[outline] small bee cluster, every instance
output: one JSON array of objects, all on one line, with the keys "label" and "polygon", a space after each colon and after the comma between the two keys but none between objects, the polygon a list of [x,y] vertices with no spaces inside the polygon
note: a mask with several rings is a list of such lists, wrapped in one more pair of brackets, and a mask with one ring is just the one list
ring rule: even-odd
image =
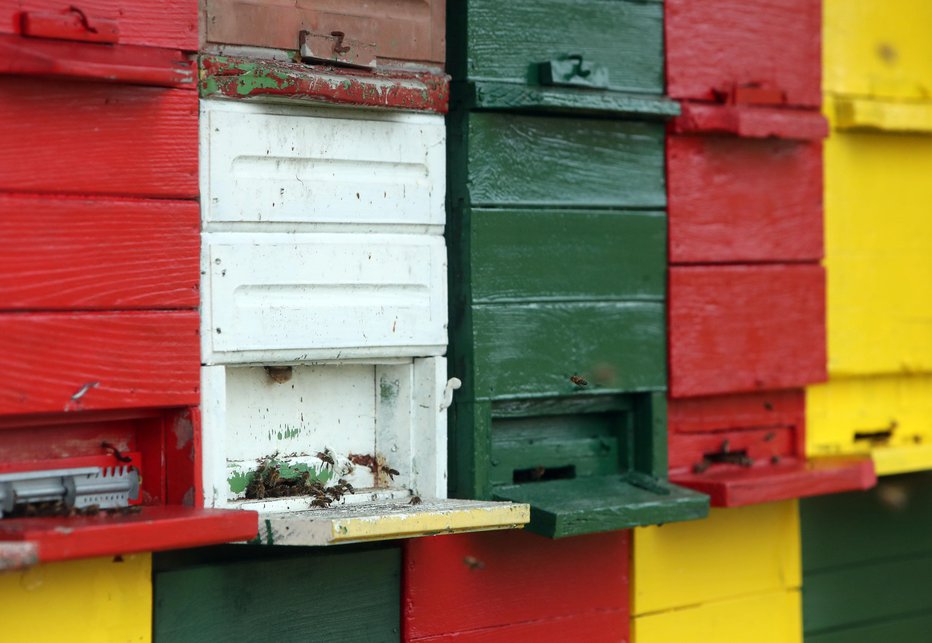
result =
[{"label": "small bee cluster", "polygon": [[19,505],[12,511],[4,514],[3,518],[36,517],[68,517],[106,515],[110,516],[117,515],[127,515],[141,512],[141,505],[132,505],[124,507],[102,509],[98,505],[94,504],[83,507],[70,506],[63,500],[50,501],[30,503]]},{"label": "small bee cluster", "polygon": [[[283,472],[283,465],[278,460],[276,454],[261,461],[252,475],[250,481],[245,490],[245,499],[260,499],[305,496],[313,496],[311,507],[329,507],[332,503],[340,500],[345,494],[354,494],[355,490],[352,484],[341,477],[335,485],[326,486],[321,480],[313,479],[310,470],[297,471],[288,466],[288,472]],[[332,475],[335,463],[334,455],[328,448],[316,455],[324,463],[324,467]]]},{"label": "small bee cluster", "polygon": [[377,482],[383,476],[387,476],[393,481],[395,475],[399,475],[400,472],[389,465],[380,457],[371,455],[351,454],[347,457],[351,463],[368,468],[369,468]]},{"label": "small bee cluster", "polygon": [[[742,467],[749,468],[753,466],[753,460],[747,455],[747,449],[735,450],[731,450],[730,442],[726,439],[722,443],[719,451],[712,453],[704,454],[702,460],[693,466],[693,473],[700,474],[708,470],[711,465],[719,463],[730,464],[735,464]],[[779,456],[774,456],[770,459],[773,464],[779,463]],[[771,433],[763,439],[767,441],[772,440]]]}]

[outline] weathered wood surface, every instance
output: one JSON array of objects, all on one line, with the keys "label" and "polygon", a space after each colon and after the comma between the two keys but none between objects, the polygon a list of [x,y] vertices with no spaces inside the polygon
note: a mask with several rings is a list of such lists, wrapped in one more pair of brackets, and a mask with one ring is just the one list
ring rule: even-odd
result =
[{"label": "weathered wood surface", "polygon": [[374,44],[380,64],[393,61],[433,63],[442,67],[445,57],[445,3],[441,0],[300,0],[284,3],[274,0],[206,0],[204,28],[206,42],[213,43],[247,45],[292,50],[297,49],[299,32],[304,30],[329,36],[333,31],[343,32],[346,39]]},{"label": "weathered wood surface", "polygon": [[466,42],[455,49],[451,46],[452,69],[457,78],[496,80],[535,85],[539,82],[537,64],[577,54],[581,55],[584,62],[592,62],[607,68],[612,90],[661,94],[663,90],[663,6],[654,0],[642,2],[616,1],[536,0],[502,3],[491,0],[470,0],[450,9],[458,19],[459,29],[466,32]]},{"label": "weathered wood surface", "polygon": [[825,295],[824,270],[819,265],[796,265],[695,267],[673,267],[670,271],[670,389],[672,398],[795,387],[824,380],[826,376],[825,338]]},{"label": "weathered wood surface", "polygon": [[[96,20],[113,21],[119,34],[117,43],[181,49],[193,51],[197,49],[198,0],[162,0],[155,2],[128,3],[123,0],[82,0],[79,7],[85,16],[89,25],[93,27]],[[20,33],[19,15],[23,12],[49,14],[68,14],[69,4],[58,0],[4,0],[0,6],[0,33]]]},{"label": "weathered wood surface", "polygon": [[800,428],[804,425],[805,395],[803,389],[787,389],[744,394],[670,399],[668,406],[669,426],[671,433],[684,433],[780,427]]},{"label": "weathered wood surface", "polygon": [[[629,606],[629,532],[618,531],[555,541],[524,532],[508,532],[448,536],[412,540],[405,543],[403,606],[405,640],[415,642],[467,641],[478,643],[503,643],[525,639],[553,643],[571,640],[600,640],[627,641]],[[561,589],[554,592],[554,583],[559,581]]]},{"label": "weathered wood surface", "polygon": [[663,150],[664,132],[662,124],[600,119],[584,119],[486,113],[471,113],[468,118],[468,183],[469,199],[472,205],[509,206],[639,207],[661,209],[666,205]]},{"label": "weathered wood surface", "polygon": [[154,593],[153,641],[169,643],[202,642],[206,633],[217,640],[237,640],[248,634],[264,633],[282,643],[317,641],[344,641],[348,643],[396,643],[401,640],[401,551],[398,547],[319,549],[264,549],[237,547],[204,552],[188,562],[182,553],[174,565],[171,553],[157,567],[153,578]]},{"label": "weathered wood surface", "polygon": [[822,222],[822,147],[820,143],[804,143],[771,139],[751,140],[719,136],[670,136],[667,141],[667,173],[669,185],[670,263],[720,263],[778,261],[818,261],[823,253]]},{"label": "weathered wood surface", "polygon": [[0,121],[20,124],[6,132],[1,159],[0,190],[9,191],[66,194],[98,194],[169,198],[194,198],[198,197],[197,94],[186,90],[74,82],[50,83],[45,79],[0,78],[0,91],[5,97],[0,103]]},{"label": "weathered wood surface", "polygon": [[16,194],[0,194],[0,310],[54,309],[79,309],[196,308],[199,301],[199,208],[195,201],[110,199]]},{"label": "weathered wood surface", "polygon": [[766,89],[783,91],[787,104],[814,107],[820,105],[820,83],[821,3],[816,0],[766,0],[750,3],[739,0],[720,0],[697,2],[690,0],[666,0],[665,7],[666,65],[668,92],[672,97],[682,99],[716,100],[716,92],[727,91],[737,85],[759,85]]},{"label": "weathered wood surface", "polygon": [[198,316],[196,311],[141,312],[17,313],[0,315],[0,414],[16,414],[148,407],[197,405],[199,400]]}]

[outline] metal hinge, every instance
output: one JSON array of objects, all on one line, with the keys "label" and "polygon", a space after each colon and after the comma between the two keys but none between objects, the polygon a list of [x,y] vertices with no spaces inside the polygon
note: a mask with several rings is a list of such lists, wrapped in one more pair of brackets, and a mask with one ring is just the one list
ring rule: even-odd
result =
[{"label": "metal hinge", "polygon": [[63,501],[66,506],[80,508],[95,505],[102,509],[125,507],[139,499],[140,487],[139,471],[133,465],[120,465],[112,467],[88,467],[0,474],[0,515],[11,512],[20,504],[55,501]]}]

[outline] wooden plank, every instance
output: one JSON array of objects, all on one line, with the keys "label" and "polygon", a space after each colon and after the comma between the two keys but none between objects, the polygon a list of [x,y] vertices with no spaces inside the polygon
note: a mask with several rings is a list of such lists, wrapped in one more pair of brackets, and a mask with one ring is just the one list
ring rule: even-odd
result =
[{"label": "wooden plank", "polygon": [[768,592],[781,592],[799,588],[801,584],[799,532],[799,517],[796,500],[730,509],[713,509],[706,520],[688,523],[642,528],[634,530],[633,567],[636,578],[633,601],[633,614],[637,616]]},{"label": "wooden plank", "polygon": [[[796,428],[783,426],[773,426],[753,429],[741,429],[709,432],[669,433],[669,461],[671,470],[690,469],[701,462],[704,455],[722,453],[724,444],[729,452],[745,452],[750,461],[756,466],[765,468],[772,464],[772,458],[790,457],[796,454]],[[742,468],[736,464],[713,464],[708,471],[723,468],[735,470]]]},{"label": "wooden plank", "polygon": [[[919,559],[932,556],[932,515],[925,509],[932,500],[932,473],[924,472],[915,474],[881,478],[875,488],[867,492],[841,494],[834,496],[808,499],[800,503],[802,531],[804,573],[809,575],[883,562],[895,558]],[[883,587],[895,584],[885,581]]]},{"label": "wooden plank", "polygon": [[195,311],[179,312],[21,313],[0,315],[0,414],[15,414],[167,406],[189,406],[199,404],[198,316]]},{"label": "wooden plank", "polygon": [[566,0],[523,1],[504,4],[490,0],[473,0],[462,5],[462,13],[455,14],[450,23],[465,31],[462,53],[450,53],[455,75],[472,79],[492,79],[532,85],[540,83],[536,65],[579,53],[583,60],[607,68],[609,88],[619,91],[661,94],[663,90],[663,9],[659,2],[616,2],[604,0],[582,3]]},{"label": "wooden plank", "polygon": [[535,300],[602,300],[631,299],[662,300],[665,292],[665,218],[662,212],[625,212],[477,209],[468,211],[471,230],[472,300],[476,302]]},{"label": "wooden plank", "polygon": [[[5,610],[17,615],[5,624],[5,635],[14,640],[67,640],[76,643],[100,643],[116,636],[145,643],[151,640],[152,597],[151,554],[124,555],[117,559],[110,557],[43,565],[37,568],[0,574],[0,594],[4,596]],[[48,618],[50,608],[57,614],[57,618]]]},{"label": "wooden plank", "polygon": [[822,380],[826,378],[824,270],[819,265],[774,265],[770,266],[672,267],[670,271],[670,389],[672,397],[681,397],[795,387]]},{"label": "wooden plank", "polygon": [[667,142],[667,155],[669,192],[670,263],[693,263],[783,261],[816,261],[822,258],[822,143],[806,143],[769,139],[752,140],[715,136],[670,136]]},{"label": "wooden plank", "polygon": [[901,558],[805,574],[803,596],[804,626],[807,633],[814,633],[876,622],[893,620],[929,612],[932,608],[932,597],[928,590],[932,577],[932,556]]},{"label": "wooden plank", "polygon": [[903,99],[926,100],[932,91],[932,75],[928,63],[932,56],[932,44],[927,37],[926,25],[932,24],[932,5],[904,0],[892,0],[882,3],[851,3],[844,0],[824,0],[824,61],[825,73],[824,86],[827,92],[843,94]]},{"label": "wooden plank", "polygon": [[[629,533],[620,531],[554,541],[524,532],[503,532],[447,536],[412,540],[405,543],[404,597],[403,601],[405,641],[461,640],[488,643],[507,640],[528,640],[518,636],[526,632],[540,635],[542,641],[574,640],[576,634],[569,631],[572,625],[581,626],[583,633],[596,624],[606,627],[590,640],[604,640],[608,632],[614,632],[613,640],[627,640],[628,603]],[[559,579],[561,590],[554,591],[554,579]],[[582,626],[586,620],[592,620],[593,626]]]},{"label": "wooden plank", "polygon": [[801,388],[745,394],[671,399],[668,405],[668,416],[671,435],[675,433],[700,432],[788,426],[802,429],[805,424],[805,393]]},{"label": "wooden plank", "polygon": [[799,590],[789,590],[764,593],[690,606],[678,609],[641,616],[632,621],[632,633],[638,643],[705,643],[709,641],[718,641],[768,643],[802,643],[802,614]]},{"label": "wooden plank", "polygon": [[354,224],[444,225],[445,130],[442,116],[436,115],[325,107],[317,108],[209,101],[202,105],[201,134],[206,160],[203,194],[205,224],[223,223]]},{"label": "wooden plank", "polygon": [[62,518],[20,518],[4,519],[0,524],[0,541],[33,542],[37,545],[41,563],[98,556],[115,555],[188,547],[194,547],[250,539],[255,535],[257,528],[257,515],[253,512],[203,509],[174,506],[145,506],[138,514],[82,516]]},{"label": "wooden plank", "polygon": [[664,208],[666,204],[663,151],[663,124],[615,120],[566,118],[489,113],[471,113],[468,118],[469,199],[472,205],[573,206]]},{"label": "wooden plank", "polygon": [[708,512],[708,497],[668,483],[661,479],[651,479],[650,490],[638,479],[631,483],[625,476],[611,475],[596,477],[545,481],[493,487],[493,496],[498,499],[531,504],[531,518],[526,529],[551,538],[560,538],[647,525],[693,520],[704,518]]},{"label": "wooden plank", "polygon": [[292,50],[296,48],[300,31],[329,35],[334,31],[344,32],[346,39],[375,44],[380,65],[392,60],[411,62],[432,62],[442,67],[445,55],[445,3],[439,0],[376,0],[347,2],[343,0],[301,0],[284,4],[273,0],[206,0],[206,41],[213,43],[247,45]]},{"label": "wooden plank", "polygon": [[599,612],[588,612],[563,618],[544,619],[527,622],[516,622],[499,627],[408,639],[409,641],[421,643],[512,643],[516,641],[534,641],[540,643],[562,643],[569,640],[582,640],[595,641],[605,639],[626,643],[628,639],[629,625],[626,618],[626,613],[618,610]]},{"label": "wooden plank", "polygon": [[197,161],[197,94],[191,91],[122,85],[73,82],[50,82],[40,79],[1,77],[0,91],[5,97],[0,104],[0,121],[20,124],[6,133],[1,161],[0,190],[45,193],[126,195],[165,198],[196,198],[198,194]]},{"label": "wooden plank", "polygon": [[[122,0],[81,0],[80,9],[92,28],[96,20],[113,21],[119,33],[118,43],[182,49],[193,51],[197,49],[197,0],[167,0],[157,3],[127,3]],[[4,0],[0,6],[0,33],[20,33],[20,12],[68,15],[68,5],[57,0]]]},{"label": "wooden plank", "polygon": [[835,125],[837,129],[851,130],[880,131],[891,133],[912,133],[927,134],[932,133],[932,106],[925,102],[910,102],[880,101],[872,99],[848,98],[838,98],[833,101],[835,110]]},{"label": "wooden plank", "polygon": [[915,642],[920,643],[926,639],[932,625],[932,615],[925,613],[897,616],[889,620],[878,623],[860,624],[828,632],[805,632],[805,643],[875,643],[879,641]]},{"label": "wooden plank", "polygon": [[[831,376],[855,376],[888,373],[932,373],[932,297],[916,296],[916,284],[932,283],[932,264],[927,257],[932,238],[932,222],[925,204],[932,201],[932,183],[925,180],[932,168],[932,136],[838,132],[825,143],[825,226],[828,308],[828,347]],[[877,212],[897,212],[897,216],[884,226],[877,225]]]},{"label": "wooden plank", "polygon": [[757,105],[692,103],[681,104],[681,115],[671,121],[670,132],[680,134],[695,134],[728,135],[754,139],[775,138],[798,141],[815,141],[825,138],[828,134],[828,123],[824,116],[814,110],[798,110],[781,107],[765,107]]},{"label": "wooden plank", "polygon": [[686,469],[671,473],[671,482],[709,495],[712,507],[733,507],[849,491],[867,489],[875,485],[877,480],[872,461],[866,457],[833,458],[802,460],[795,457],[782,458],[777,464],[761,463],[751,468],[746,468],[733,465],[714,465],[702,473],[694,473]]},{"label": "wooden plank", "polygon": [[[664,306],[659,303],[547,303],[496,305],[475,305],[472,310],[474,320],[475,390],[480,399],[500,398],[518,395],[566,395],[616,391],[657,390],[665,386],[664,351]],[[583,377],[590,385],[581,388],[570,379],[574,375]]]},{"label": "wooden plank", "polygon": [[687,0],[667,0],[665,7],[666,69],[669,94],[675,98],[715,101],[717,92],[727,91],[737,86],[758,86],[783,93],[787,104],[814,107],[820,105],[820,82],[821,4],[814,0],[760,0],[751,4],[737,0],[720,0],[698,3]]},{"label": "wooden plank", "polygon": [[[265,632],[281,643],[334,640],[350,643],[388,643],[400,640],[400,595],[401,551],[396,547],[375,549],[343,548],[336,550],[277,550],[261,556],[239,547],[237,557],[221,563],[207,561],[156,572],[154,578],[153,641],[179,643],[203,641],[205,631],[218,640],[236,640],[246,632]],[[275,600],[254,600],[257,580],[275,594]]]},{"label": "wooden plank", "polygon": [[390,357],[439,355],[445,352],[447,342],[446,249],[441,235],[407,234],[341,233],[204,233],[204,363],[255,362],[257,352],[271,357],[305,359],[314,353],[320,357],[374,355]]},{"label": "wooden plank", "polygon": [[195,201],[68,198],[32,195],[0,194],[0,310],[51,309],[164,308],[197,307],[199,300],[199,209]]},{"label": "wooden plank", "polygon": [[827,383],[807,388],[807,429],[806,433],[807,453],[820,456],[842,453],[872,453],[879,476],[932,468],[932,426],[927,419],[932,416],[932,375],[916,374],[832,379]]},{"label": "wooden plank", "polygon": [[482,80],[456,86],[457,98],[466,109],[523,109],[537,112],[607,114],[619,117],[654,119],[674,116],[680,112],[680,105],[664,97],[645,94],[633,94],[604,90],[589,89],[582,91],[575,87],[519,85],[503,81],[488,81]]}]

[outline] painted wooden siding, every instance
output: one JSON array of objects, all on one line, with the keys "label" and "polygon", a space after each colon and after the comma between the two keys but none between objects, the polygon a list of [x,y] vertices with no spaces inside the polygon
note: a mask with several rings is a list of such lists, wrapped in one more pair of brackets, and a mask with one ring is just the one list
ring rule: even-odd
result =
[{"label": "painted wooden siding", "polygon": [[67,640],[76,643],[147,643],[152,640],[152,590],[150,553],[116,557],[96,558],[79,561],[46,564],[26,570],[0,573],[0,593],[4,606],[4,637],[10,640],[55,641]]},{"label": "painted wooden siding", "polygon": [[620,531],[555,541],[524,532],[510,532],[445,536],[408,541],[405,546],[404,640],[409,643],[452,641],[483,643],[535,640],[543,643],[574,640],[628,642],[628,573],[629,533]]},{"label": "painted wooden siding", "polygon": [[668,641],[765,641],[788,643],[801,641],[799,513],[796,500],[730,509],[714,509],[706,521],[634,529],[632,567],[633,578],[632,625],[634,639],[639,643],[664,643]]},{"label": "painted wooden siding", "polygon": [[932,478],[928,473],[884,477],[872,491],[805,500],[801,502],[804,624],[806,643],[852,643],[887,640],[909,643],[928,640],[932,597],[929,588],[932,578],[931,520],[927,508],[932,498]]}]

